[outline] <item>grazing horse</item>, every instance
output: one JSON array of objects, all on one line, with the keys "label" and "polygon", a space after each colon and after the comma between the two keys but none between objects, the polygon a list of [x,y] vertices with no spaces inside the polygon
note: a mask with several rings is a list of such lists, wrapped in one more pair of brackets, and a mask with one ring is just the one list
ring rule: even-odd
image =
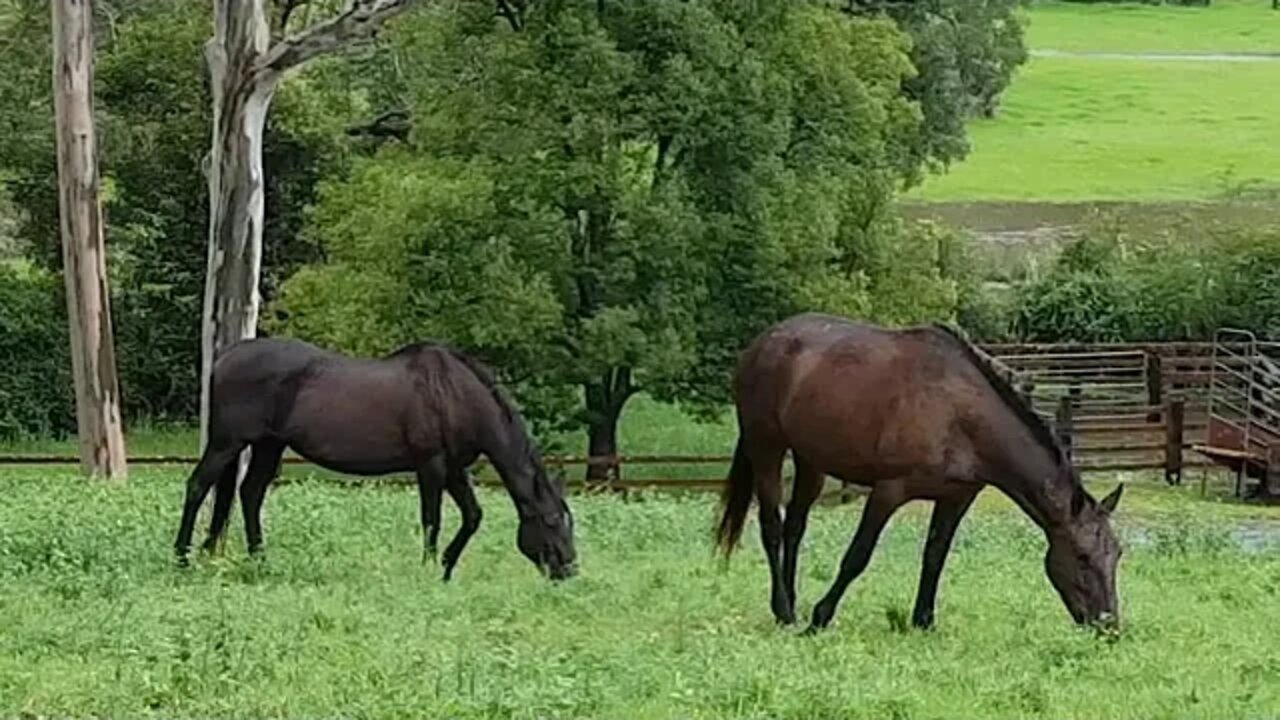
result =
[{"label": "grazing horse", "polygon": [[[983,486],[994,485],[1011,498],[1047,535],[1046,573],[1077,623],[1118,623],[1116,567],[1121,551],[1108,519],[1123,492],[1122,485],[1100,502],[1090,497],[1048,426],[1015,392],[990,359],[953,331],[941,326],[888,330],[821,314],[802,314],[783,321],[760,334],[743,353],[733,382],[740,433],[723,497],[724,511],[718,530],[718,543],[727,556],[739,540],[753,497],[758,499],[762,541],[771,576],[771,609],[780,624],[795,622],[797,556],[811,506],[819,495],[825,474],[871,488],[860,522],[831,588],[813,609],[810,631],[828,626],[847,587],[865,568],[884,525],[901,505],[916,498],[935,501],[912,620],[915,627],[931,628],[939,576],[958,524]],[[781,465],[788,449],[794,458],[795,480],[784,522],[779,510],[782,499]]]},{"label": "grazing horse", "polygon": [[260,512],[267,486],[277,474],[284,449],[290,448],[317,465],[340,472],[365,476],[411,471],[417,473],[425,556],[434,557],[439,528],[442,491],[447,491],[461,511],[462,524],[444,553],[444,580],[448,580],[467,542],[480,525],[481,512],[466,469],[483,453],[496,469],[519,514],[518,549],[552,580],[571,576],[576,568],[572,518],[561,486],[548,478],[538,451],[527,432],[523,418],[502,393],[490,372],[474,359],[445,345],[414,343],[380,359],[352,359],[300,341],[284,339],[255,339],[234,344],[219,357],[213,371],[207,448],[189,479],[175,551],[185,563],[198,510],[211,487],[217,488],[206,550],[213,549],[225,528],[236,488],[240,455],[247,446],[252,456],[240,490],[248,549],[255,554],[263,545]]}]

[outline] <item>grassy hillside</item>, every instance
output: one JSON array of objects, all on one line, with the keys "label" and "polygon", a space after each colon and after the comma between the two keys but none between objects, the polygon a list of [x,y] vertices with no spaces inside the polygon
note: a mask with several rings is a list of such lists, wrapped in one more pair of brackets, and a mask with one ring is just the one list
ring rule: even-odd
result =
[{"label": "grassy hillside", "polygon": [[[1233,192],[1280,188],[1280,94],[1269,90],[1280,86],[1280,60],[1241,62],[1140,58],[1037,56],[1023,68],[1006,94],[998,117],[971,123],[973,151],[968,159],[943,176],[930,179],[909,197],[932,201],[1002,200],[1047,201],[1216,199]],[[1260,2],[1216,3],[1208,9],[1066,4],[1036,5],[1030,12],[1032,50],[1135,52],[1280,50],[1280,12],[1272,13]]]},{"label": "grassy hillside", "polygon": [[1032,47],[1072,51],[1181,52],[1280,52],[1280,12],[1271,11],[1269,0],[1214,0],[1209,8],[1121,3],[1089,3],[1039,2],[1029,14],[1031,21],[1027,36]]},{"label": "grassy hillside", "polygon": [[971,123],[972,154],[944,176],[932,178],[912,197],[930,200],[1143,200],[1215,198],[1245,182],[1259,187],[1280,184],[1280,94],[1263,90],[1280,86],[1280,62],[1248,63],[1178,62],[1055,57],[1032,59],[1009,90],[998,118]]}]

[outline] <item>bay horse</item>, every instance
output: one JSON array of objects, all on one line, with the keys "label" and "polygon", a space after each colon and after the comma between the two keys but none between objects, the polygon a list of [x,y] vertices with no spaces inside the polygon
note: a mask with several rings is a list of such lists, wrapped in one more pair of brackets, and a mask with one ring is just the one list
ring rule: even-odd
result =
[{"label": "bay horse", "polygon": [[461,512],[461,526],[443,554],[444,579],[448,581],[463,550],[483,517],[466,469],[483,453],[496,469],[519,514],[517,548],[545,574],[556,581],[575,574],[573,521],[561,483],[551,481],[520,413],[506,398],[489,370],[475,359],[446,345],[427,342],[412,344],[377,360],[347,357],[298,340],[267,338],[236,342],[217,359],[213,370],[207,447],[187,483],[185,502],[175,547],[180,562],[186,563],[197,513],[211,487],[217,488],[205,550],[214,550],[226,525],[235,493],[241,452],[250,447],[251,457],[240,491],[248,550],[255,554],[262,549],[261,507],[267,487],[277,474],[284,449],[290,448],[309,461],[331,470],[365,477],[405,471],[417,474],[425,558],[435,556],[443,491],[447,491]]},{"label": "bay horse", "polygon": [[[723,493],[723,514],[717,530],[718,546],[728,556],[738,542],[753,498],[758,500],[761,537],[771,576],[771,608],[779,624],[795,622],[797,556],[811,506],[820,494],[824,475],[871,488],[863,514],[831,587],[814,608],[808,633],[828,626],[847,587],[866,567],[883,527],[898,508],[912,499],[934,500],[912,621],[917,628],[932,628],[938,580],[956,528],[981,489],[992,484],[1006,494],[1044,531],[1048,541],[1045,571],[1076,623],[1119,624],[1116,571],[1121,549],[1108,521],[1124,489],[1122,484],[1099,503],[1089,495],[1052,431],[1014,390],[991,359],[952,329],[940,325],[892,330],[822,314],[801,314],[783,321],[762,332],[742,353],[733,383],[740,437]],[[791,450],[796,474],[784,521],[779,510],[783,492],[781,469],[786,451]]]}]

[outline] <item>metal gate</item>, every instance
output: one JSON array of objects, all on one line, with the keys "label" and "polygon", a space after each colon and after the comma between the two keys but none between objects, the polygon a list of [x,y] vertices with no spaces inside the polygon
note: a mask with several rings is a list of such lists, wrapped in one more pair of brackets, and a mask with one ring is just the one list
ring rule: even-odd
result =
[{"label": "metal gate", "polygon": [[1258,480],[1260,491],[1270,495],[1280,494],[1280,342],[1261,341],[1250,331],[1224,328],[1216,331],[1209,383],[1208,408],[1209,421],[1206,442],[1194,448],[1215,462],[1236,471],[1236,495],[1241,494],[1249,480]]}]

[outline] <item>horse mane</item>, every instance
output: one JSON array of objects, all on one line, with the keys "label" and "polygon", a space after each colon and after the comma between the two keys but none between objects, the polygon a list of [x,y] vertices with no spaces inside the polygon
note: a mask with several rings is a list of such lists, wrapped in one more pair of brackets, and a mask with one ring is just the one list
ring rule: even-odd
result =
[{"label": "horse mane", "polygon": [[479,360],[451,346],[441,345],[441,349],[463,365],[488,389],[495,402],[503,412],[509,422],[513,422],[518,415],[514,407],[506,396],[491,369]]},{"label": "horse mane", "polygon": [[[1065,453],[1061,444],[1043,417],[1032,408],[1017,392],[1007,376],[1011,371],[997,367],[997,361],[977,347],[958,329],[947,324],[937,323],[931,327],[961,349],[967,359],[978,369],[1005,404],[1019,417],[1039,443],[1050,452],[1059,465],[1065,461]],[[1073,483],[1078,485],[1078,479],[1072,473]]]},{"label": "horse mane", "polygon": [[435,350],[443,353],[461,364],[476,377],[489,392],[494,401],[502,411],[508,422],[514,421],[519,415],[503,391],[493,371],[479,360],[453,346],[441,342],[425,341],[406,345],[386,356],[391,358],[415,355],[426,350]]}]

